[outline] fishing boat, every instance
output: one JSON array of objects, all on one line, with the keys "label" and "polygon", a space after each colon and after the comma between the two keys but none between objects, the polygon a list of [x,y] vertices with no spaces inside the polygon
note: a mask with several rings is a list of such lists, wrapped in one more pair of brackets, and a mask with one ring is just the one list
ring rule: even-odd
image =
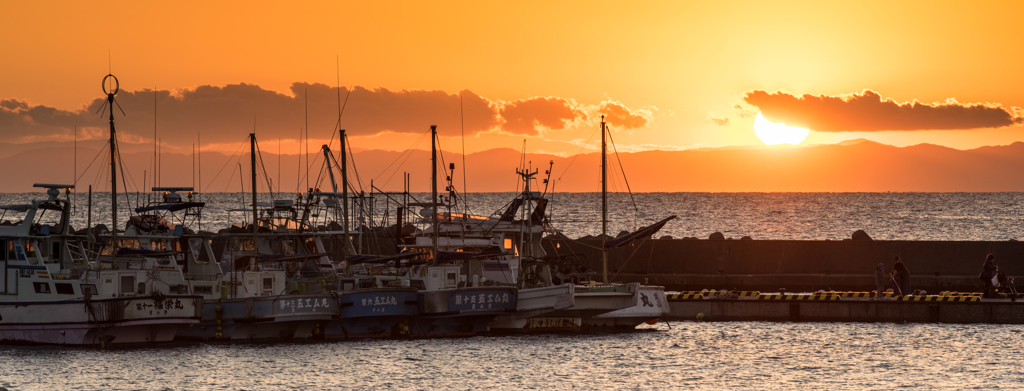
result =
[{"label": "fishing boat", "polygon": [[[276,236],[264,236],[278,242],[275,249],[297,249],[298,253],[307,255],[308,259],[290,263],[295,269],[295,282],[316,287],[317,291],[328,292],[338,302],[339,315],[322,328],[322,336],[328,339],[343,339],[408,335],[408,322],[417,312],[417,289],[410,286],[376,284],[372,278],[351,275],[343,260],[356,252],[352,242],[353,236],[358,237],[358,231],[350,229],[348,216],[349,186],[346,164],[345,129],[339,131],[341,146],[341,164],[335,159],[328,145],[323,145],[324,166],[322,172],[328,172],[333,191],[322,192],[317,188],[310,189],[306,196],[293,202],[280,200],[274,203],[274,210],[267,210],[267,222]],[[334,174],[336,168],[340,173],[340,193],[339,183]],[[324,219],[315,225],[313,219],[318,217]],[[305,244],[288,246],[288,242]]]},{"label": "fishing boat", "polygon": [[101,345],[171,341],[179,329],[199,322],[202,298],[195,295],[154,292],[146,282],[148,270],[113,270],[97,268],[88,258],[84,239],[70,234],[70,203],[59,198],[59,189],[74,187],[69,185],[35,184],[36,187],[48,188],[49,199],[33,201],[29,204],[1,206],[5,219],[9,212],[23,214],[17,223],[0,225],[0,341],[7,342],[76,345]]},{"label": "fishing boat", "polygon": [[[117,234],[117,161],[118,157],[113,107],[120,84],[114,75],[106,75],[102,84],[106,99],[102,108],[109,108],[109,143],[111,175],[111,211],[114,230],[110,234],[109,247],[99,244],[99,248],[108,248],[109,263],[104,263],[104,257],[89,237],[82,238],[71,235],[70,222],[70,202],[59,199],[59,188],[71,189],[71,185],[36,184],[47,189],[49,199],[3,209],[25,214],[20,221],[0,228],[3,253],[0,279],[2,286],[0,300],[0,340],[77,345],[171,341],[181,326],[198,323],[203,299],[179,287],[161,290],[158,281],[181,280],[181,272],[175,265],[131,262],[119,263],[117,257],[121,249]],[[44,220],[49,215],[51,222]]]},{"label": "fishing boat", "polygon": [[515,312],[518,304],[518,290],[516,286],[487,281],[479,270],[470,277],[470,269],[480,265],[481,257],[472,262],[453,253],[443,251],[447,237],[441,234],[440,208],[446,205],[438,199],[437,178],[436,126],[432,126],[432,169],[431,202],[409,204],[426,208],[425,221],[430,226],[412,243],[399,243],[405,251],[395,256],[363,257],[352,257],[347,260],[346,269],[354,276],[371,280],[374,285],[380,287],[410,286],[417,289],[417,314],[405,326],[411,336],[467,336],[487,331],[490,323],[498,316]]},{"label": "fishing boat", "polygon": [[[256,199],[256,134],[250,134],[252,173],[252,223],[233,227],[213,236],[203,235],[190,235],[185,238],[186,243],[197,246],[187,254],[188,260],[187,276],[197,291],[206,295],[207,303],[204,307],[202,324],[180,334],[181,339],[228,339],[232,340],[299,339],[322,336],[322,330],[340,314],[336,296],[318,286],[297,282],[296,268],[288,269],[294,264],[300,265],[306,260],[323,258],[324,254],[309,252],[308,242],[281,234],[288,231],[287,220],[282,227],[279,213],[286,205],[274,205],[259,215]],[[176,189],[153,189],[157,191],[192,191],[191,187]],[[192,205],[199,209],[203,205]]]},{"label": "fishing boat", "polygon": [[659,286],[634,283],[626,284],[614,284],[609,282],[607,260],[607,249],[630,245],[636,240],[648,238],[663,227],[668,222],[677,216],[671,216],[658,222],[616,239],[608,240],[607,229],[608,218],[607,197],[607,156],[606,136],[609,132],[602,114],[601,121],[602,143],[601,149],[602,209],[602,280],[600,284],[589,284],[582,292],[593,294],[609,294],[613,292],[623,292],[627,290],[632,294],[632,305],[621,309],[592,316],[583,319],[583,326],[593,329],[598,328],[632,329],[643,323],[652,324],[670,313],[663,287]]}]

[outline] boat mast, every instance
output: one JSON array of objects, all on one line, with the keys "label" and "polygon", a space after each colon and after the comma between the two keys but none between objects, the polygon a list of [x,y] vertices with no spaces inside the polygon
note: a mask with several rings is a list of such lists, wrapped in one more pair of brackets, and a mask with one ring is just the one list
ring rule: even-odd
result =
[{"label": "boat mast", "polygon": [[601,117],[601,130],[602,134],[601,145],[601,172],[602,194],[602,237],[601,241],[602,267],[603,283],[607,285],[609,281],[607,271],[608,267],[607,256],[607,251],[604,245],[606,240],[607,228],[607,194],[606,161],[606,124],[604,120],[604,114]]},{"label": "boat mast", "polygon": [[439,205],[438,201],[437,184],[437,169],[436,132],[436,125],[431,125],[431,135],[432,139],[431,148],[432,153],[431,158],[432,165],[431,190],[432,198],[431,205],[433,230],[432,228],[433,243],[432,250],[435,264],[438,258],[438,229],[437,206]]},{"label": "boat mast", "polygon": [[[342,209],[343,219],[343,228],[344,232],[343,237],[343,250],[342,254],[347,257],[349,255],[349,249],[351,245],[349,234],[350,229],[349,228],[348,194],[347,171],[347,155],[345,139],[346,135],[346,129],[340,129],[339,136],[340,140],[341,156],[342,195],[342,201],[343,205]],[[339,114],[339,122],[340,120],[340,112]]]},{"label": "boat mast", "polygon": [[258,258],[258,226],[257,203],[256,161],[255,133],[250,133],[251,155],[251,169],[252,197],[253,235],[253,242],[254,252],[253,259],[249,266],[249,270],[254,270],[253,267]]},{"label": "boat mast", "polygon": [[[117,156],[116,145],[116,134],[114,122],[113,108],[115,104],[114,97],[119,89],[119,83],[116,77],[109,73],[103,80],[103,89],[107,96],[107,104],[109,107],[109,113],[110,135],[109,141],[111,176],[111,191],[112,213],[112,225],[111,229],[112,235],[112,250],[113,248],[112,269],[118,269],[117,252],[117,230],[118,222],[117,197],[117,179],[116,160]],[[108,78],[112,78],[114,83],[113,88],[108,88]]]}]

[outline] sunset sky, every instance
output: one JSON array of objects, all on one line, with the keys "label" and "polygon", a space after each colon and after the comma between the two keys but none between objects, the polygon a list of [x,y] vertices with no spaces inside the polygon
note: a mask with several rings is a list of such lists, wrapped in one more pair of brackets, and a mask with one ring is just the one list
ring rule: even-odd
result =
[{"label": "sunset sky", "polygon": [[34,143],[73,140],[76,125],[79,141],[106,138],[105,118],[95,113],[103,97],[99,84],[109,70],[120,79],[118,133],[122,144],[152,147],[156,99],[156,128],[165,152],[189,153],[199,133],[203,151],[232,153],[254,128],[262,140],[282,140],[284,153],[297,153],[297,137],[305,122],[307,93],[310,143],[315,148],[330,137],[337,121],[339,72],[342,99],[348,98],[340,125],[348,130],[354,150],[429,149],[429,139],[416,143],[432,124],[438,125],[443,149],[454,152],[471,153],[506,147],[565,157],[597,150],[595,131],[600,114],[608,115],[618,152],[667,151],[744,146],[770,149],[755,134],[753,126],[758,111],[768,120],[811,129],[801,146],[865,139],[900,147],[929,143],[963,150],[1024,140],[1024,95],[1022,2],[786,2],[716,1],[618,2],[325,2],[321,4],[284,2],[22,2],[0,2],[0,30],[6,39],[0,49],[0,149],[30,148]]}]

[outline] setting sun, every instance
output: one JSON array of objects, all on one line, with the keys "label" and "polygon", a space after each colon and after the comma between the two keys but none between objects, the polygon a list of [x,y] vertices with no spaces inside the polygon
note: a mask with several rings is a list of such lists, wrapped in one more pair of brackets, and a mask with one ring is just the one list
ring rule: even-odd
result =
[{"label": "setting sun", "polygon": [[803,141],[809,134],[809,130],[785,125],[782,123],[773,123],[764,118],[761,113],[758,113],[754,122],[754,129],[757,137],[767,145],[776,145],[785,143],[787,144],[796,145]]}]

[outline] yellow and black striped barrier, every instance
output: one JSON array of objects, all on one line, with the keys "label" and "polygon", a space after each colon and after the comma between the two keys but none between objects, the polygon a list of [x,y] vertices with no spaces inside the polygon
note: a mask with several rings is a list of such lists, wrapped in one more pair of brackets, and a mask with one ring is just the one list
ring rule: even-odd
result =
[{"label": "yellow and black striped barrier", "polygon": [[699,293],[681,292],[675,293],[666,293],[666,298],[669,300],[696,300],[703,299],[703,295]]},{"label": "yellow and black striped barrier", "polygon": [[841,296],[840,295],[828,293],[824,294],[794,294],[772,293],[770,294],[762,294],[757,297],[758,300],[801,300],[805,301],[818,300],[840,300]]},{"label": "yellow and black striped barrier", "polygon": [[[829,294],[833,293],[838,295],[842,297],[857,298],[875,298],[876,294],[873,292],[828,292]],[[891,292],[883,292],[882,297],[893,297],[895,293]]]},{"label": "yellow and black striped barrier", "polygon": [[980,296],[942,296],[929,295],[925,296],[900,296],[895,299],[899,301],[928,301],[951,302],[974,302],[982,300]]}]

